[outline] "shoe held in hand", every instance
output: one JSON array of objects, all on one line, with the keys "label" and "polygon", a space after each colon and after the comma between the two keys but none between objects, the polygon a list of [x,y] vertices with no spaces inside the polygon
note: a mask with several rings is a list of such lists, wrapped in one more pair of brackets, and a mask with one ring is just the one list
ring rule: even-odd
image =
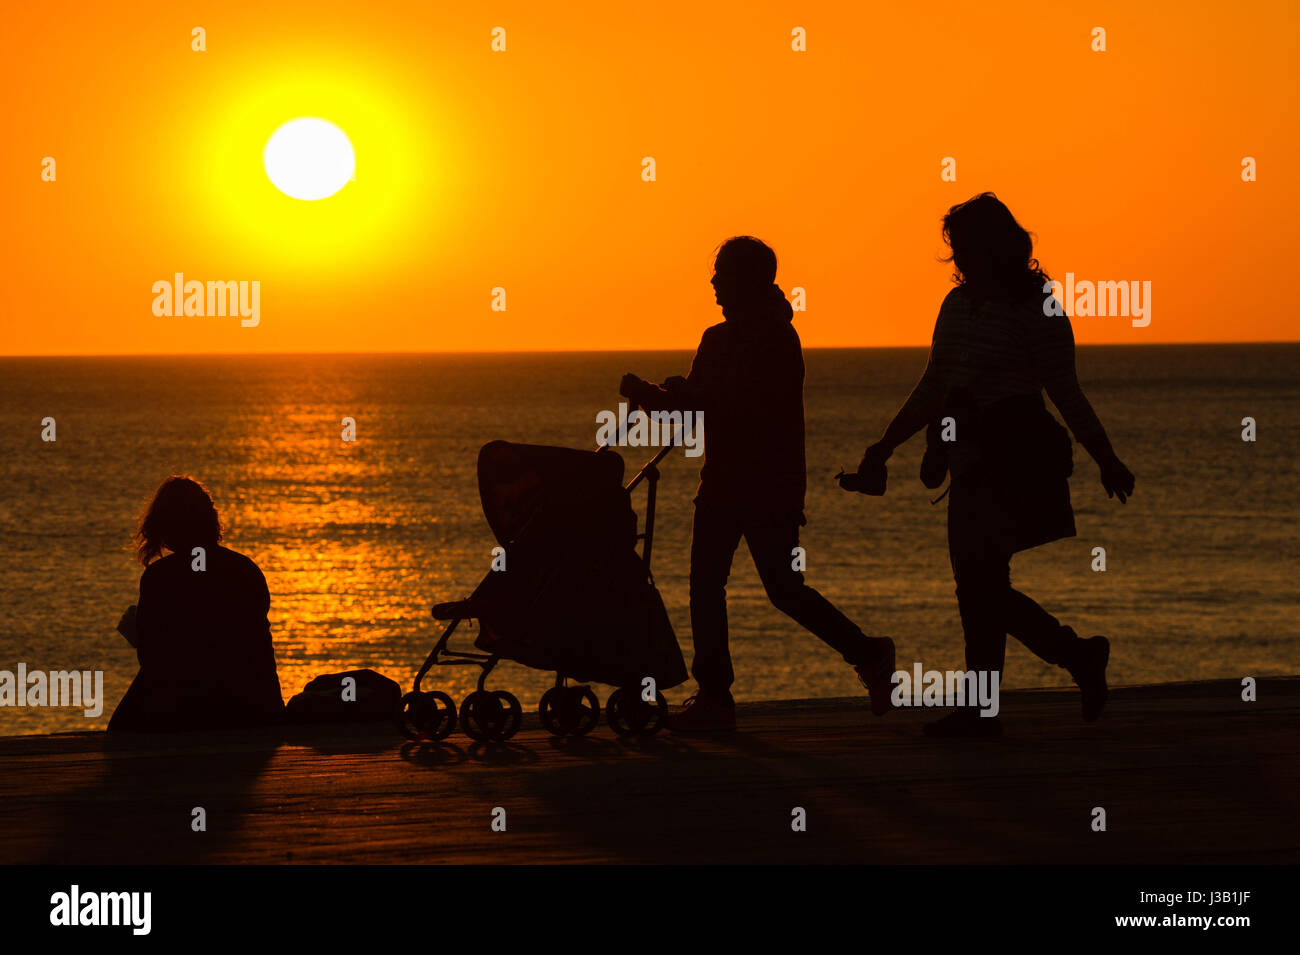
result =
[{"label": "shoe held in hand", "polygon": [[843,490],[875,496],[885,495],[887,479],[887,468],[883,461],[865,458],[857,473],[847,473],[842,471],[835,476]]}]

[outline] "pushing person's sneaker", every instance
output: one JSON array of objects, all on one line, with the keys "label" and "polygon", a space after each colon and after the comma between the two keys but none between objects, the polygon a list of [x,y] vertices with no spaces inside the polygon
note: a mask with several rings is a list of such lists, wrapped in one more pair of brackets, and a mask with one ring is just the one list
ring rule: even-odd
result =
[{"label": "pushing person's sneaker", "polygon": [[882,716],[892,709],[893,676],[896,665],[895,647],[892,639],[885,637],[867,638],[873,648],[873,655],[869,662],[863,662],[854,667],[859,680],[868,692],[873,715]]},{"label": "pushing person's sneaker", "polygon": [[696,695],[687,699],[681,710],[666,719],[665,724],[670,731],[683,734],[721,732],[736,730],[736,710],[734,701],[730,699],[720,699],[708,696]]}]

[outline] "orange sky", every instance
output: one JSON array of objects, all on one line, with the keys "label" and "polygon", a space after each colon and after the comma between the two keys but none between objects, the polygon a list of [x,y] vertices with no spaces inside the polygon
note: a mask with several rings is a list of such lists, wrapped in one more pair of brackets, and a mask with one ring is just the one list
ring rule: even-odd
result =
[{"label": "orange sky", "polygon": [[[1134,329],[1127,318],[1075,318],[1080,342],[1292,340],[1298,336],[1283,279],[1294,274],[1298,202],[1300,3],[1280,3],[888,4],[730,3],[406,4],[224,1],[97,5],[55,2],[14,7],[0,43],[5,84],[3,354],[691,347],[718,316],[708,282],[713,248],[729,234],[756,233],[777,249],[782,287],[805,287],[809,309],[796,320],[806,346],[927,344],[947,280],[937,222],[948,205],[992,188],[1037,236],[1041,262],[1054,276],[1152,282],[1152,324]],[[358,179],[332,198],[306,204],[279,194],[261,171],[261,146],[278,125],[300,114],[332,119],[354,138]],[[260,280],[261,324],[243,329],[236,318],[154,316],[152,284],[179,271],[196,280]],[[1258,159],[1258,182],[1241,182],[1241,157]],[[808,52],[791,52],[791,28],[806,28]],[[1107,28],[1107,52],[1091,52],[1092,27]],[[956,158],[957,182],[940,181],[940,160]],[[642,157],[656,158],[657,182],[641,181]],[[207,52],[190,50],[194,26],[207,30]],[[494,26],[506,28],[506,53],[490,50]],[[55,157],[57,181],[41,181],[43,157]],[[490,310],[496,286],[506,288],[506,312]]]}]

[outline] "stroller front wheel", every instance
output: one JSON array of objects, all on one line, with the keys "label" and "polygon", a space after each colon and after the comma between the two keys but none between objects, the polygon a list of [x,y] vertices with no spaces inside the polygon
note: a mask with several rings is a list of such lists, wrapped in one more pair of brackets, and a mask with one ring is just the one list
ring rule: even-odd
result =
[{"label": "stroller front wheel", "polygon": [[502,703],[504,720],[495,737],[500,740],[505,740],[514,736],[520,727],[522,719],[522,707],[520,701],[512,693],[502,690],[497,690],[492,693]]},{"label": "stroller front wheel", "polygon": [[455,729],[457,715],[455,703],[449,695],[440,691],[432,691],[425,694],[427,702],[421,729],[428,738],[434,740],[443,740]]},{"label": "stroller front wheel", "polygon": [[600,709],[599,700],[590,686],[565,687],[566,696],[562,713],[562,725],[570,735],[583,736],[590,732],[599,722]]},{"label": "stroller front wheel", "polygon": [[545,729],[553,735],[563,737],[566,733],[562,726],[559,714],[561,708],[560,701],[564,692],[565,688],[557,686],[549,689],[542,695],[538,708],[538,713],[540,721]]},{"label": "stroller front wheel", "polygon": [[518,699],[508,692],[498,691],[474,691],[461,703],[460,720],[465,733],[476,741],[492,740],[497,741],[508,739],[518,731],[522,717],[522,709]]},{"label": "stroller front wheel", "polygon": [[400,703],[397,719],[398,730],[409,739],[415,740],[420,738],[421,732],[420,726],[422,713],[424,707],[423,694],[418,692],[411,692],[403,696]]},{"label": "stroller front wheel", "polygon": [[426,738],[434,740],[442,740],[453,731],[456,720],[456,710],[454,702],[448,695],[439,691],[408,693],[402,698],[398,720],[399,730],[411,740]]}]

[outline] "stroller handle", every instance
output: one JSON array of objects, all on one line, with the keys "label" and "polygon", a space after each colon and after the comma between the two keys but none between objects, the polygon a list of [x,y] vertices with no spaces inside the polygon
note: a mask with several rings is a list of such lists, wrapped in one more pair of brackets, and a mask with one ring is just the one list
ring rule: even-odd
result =
[{"label": "stroller handle", "polygon": [[[598,444],[595,450],[597,453],[623,445],[627,434],[632,425],[632,414],[650,414],[652,413],[633,403],[623,427],[617,430],[613,441]],[[672,443],[666,447],[671,448],[677,446],[677,435],[674,434]],[[621,398],[628,400],[626,396],[620,395]],[[684,424],[680,430],[684,432]]]},{"label": "stroller handle", "polygon": [[[678,446],[678,433],[674,432],[671,442],[660,449],[651,460],[647,462],[625,487],[628,492],[632,491],[647,475],[654,468],[664,459],[671,450]],[[628,419],[617,433],[614,441],[599,444],[595,453],[600,453],[623,445],[627,432],[631,426],[631,417],[633,413],[649,414],[641,408],[634,406],[633,411],[628,413]],[[684,432],[684,425],[680,430]]]},{"label": "stroller handle", "polygon": [[668,453],[676,447],[675,443],[662,447],[652,459],[645,464],[625,487],[626,491],[630,492],[635,489],[640,482],[645,479],[650,472],[666,457]]}]

